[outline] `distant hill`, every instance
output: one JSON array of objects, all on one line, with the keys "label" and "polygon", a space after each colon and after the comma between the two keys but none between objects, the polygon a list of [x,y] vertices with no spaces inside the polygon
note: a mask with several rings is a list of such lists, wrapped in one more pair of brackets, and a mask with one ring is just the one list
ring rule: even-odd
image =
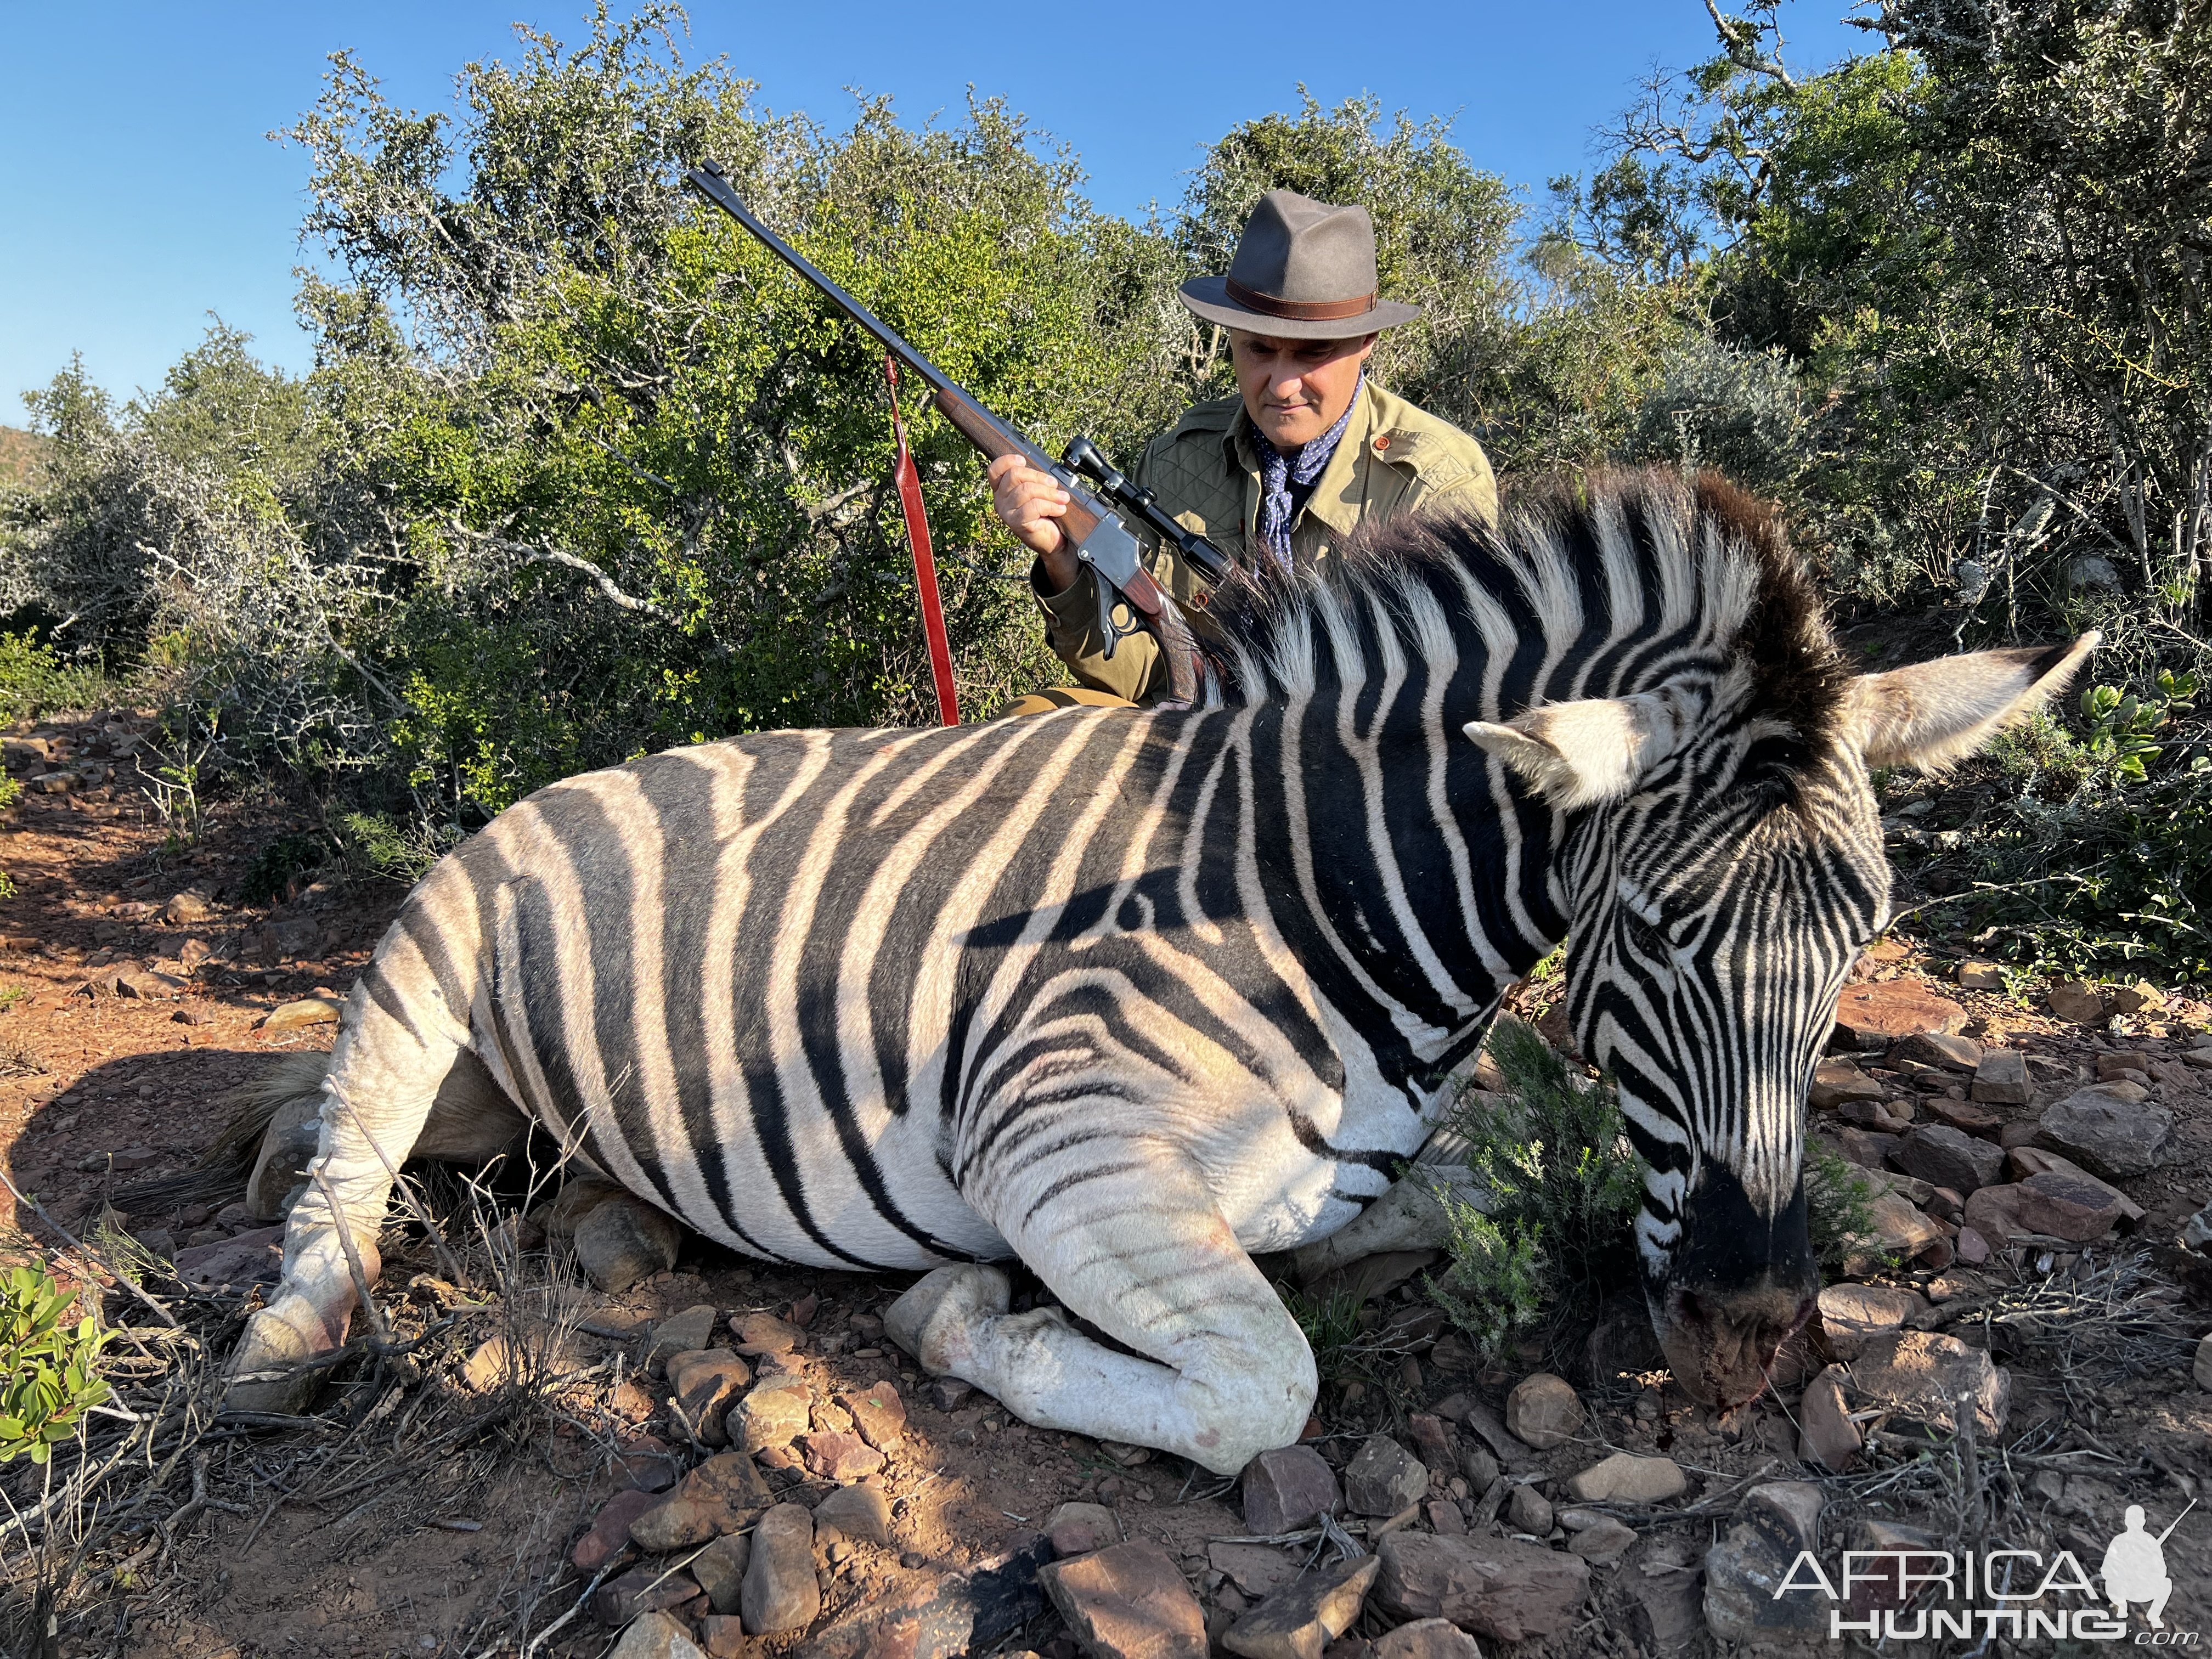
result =
[{"label": "distant hill", "polygon": [[33,470],[45,447],[46,440],[34,434],[10,427],[0,426],[0,484],[22,482]]}]

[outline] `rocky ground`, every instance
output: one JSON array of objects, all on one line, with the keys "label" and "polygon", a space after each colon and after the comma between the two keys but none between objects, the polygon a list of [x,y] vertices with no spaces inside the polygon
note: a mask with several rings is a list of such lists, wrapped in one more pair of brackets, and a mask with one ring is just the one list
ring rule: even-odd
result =
[{"label": "rocky ground", "polygon": [[[139,726],[126,717],[16,734],[6,759],[33,784],[0,840],[18,894],[0,915],[0,1158],[12,1182],[75,1235],[105,1229],[104,1265],[64,1252],[94,1279],[129,1267],[161,1310],[111,1292],[120,1401],[140,1421],[97,1420],[87,1458],[58,1458],[54,1540],[88,1535],[46,1650],[61,1654],[854,1654],[1237,1655],[1369,1659],[1492,1650],[1632,1659],[1791,1638],[1900,1612],[1894,1581],[1857,1583],[1847,1601],[1771,1594],[1804,1547],[1837,1578],[1843,1549],[2020,1548],[2097,1570],[2130,1503],[2164,1529],[2212,1479],[2210,1244],[2191,1221],[2212,1193],[2212,1008],[2160,988],[2021,983],[1899,937],[1860,964],[1814,1097],[1814,1133],[1877,1182],[1881,1240],[1788,1352],[1767,1398],[1723,1419],[1686,1400],[1658,1367],[1639,1306],[1617,1308],[1585,1340],[1485,1364],[1424,1302],[1419,1255],[1356,1262],[1323,1286],[1359,1314],[1325,1342],[1327,1382],[1306,1438],[1224,1482],[1164,1455],[1028,1428],[961,1385],[921,1376],[884,1328],[904,1278],[781,1272],[672,1238],[672,1255],[586,1277],[572,1244],[586,1206],[426,1182],[441,1236],[397,1222],[385,1241],[380,1317],[307,1418],[215,1419],[220,1358],[276,1269],[274,1235],[227,1194],[134,1208],[136,1184],[185,1169],[218,1135],[222,1091],[331,1030],[318,994],[343,991],[399,896],[301,874],[258,905],[241,896],[268,847],[304,826],[276,805],[218,810],[185,842],[151,813],[135,775]],[[2212,1521],[2198,1508],[2165,1541],[2175,1630],[2212,1620]],[[45,1565],[12,1522],[0,1541],[19,1627]],[[18,1249],[58,1243],[49,1224],[17,1204]],[[19,1468],[0,1478],[19,1508],[46,1490]]]}]

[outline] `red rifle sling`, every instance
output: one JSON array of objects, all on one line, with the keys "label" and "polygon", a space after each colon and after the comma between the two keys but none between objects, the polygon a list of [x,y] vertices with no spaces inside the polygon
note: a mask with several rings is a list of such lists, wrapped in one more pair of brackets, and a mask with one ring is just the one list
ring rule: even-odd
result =
[{"label": "red rifle sling", "polygon": [[891,406],[897,450],[895,474],[902,511],[911,550],[940,721],[945,726],[960,723],[957,692],[932,544],[917,469],[910,452],[898,404],[896,361],[887,353],[886,366],[891,390]]}]

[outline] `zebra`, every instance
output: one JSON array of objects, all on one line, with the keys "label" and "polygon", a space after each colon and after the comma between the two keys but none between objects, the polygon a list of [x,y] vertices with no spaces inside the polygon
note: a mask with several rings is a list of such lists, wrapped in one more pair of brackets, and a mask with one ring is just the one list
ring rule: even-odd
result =
[{"label": "zebra", "polygon": [[[1613,1079],[1644,1184],[1634,1237],[1654,1328],[1685,1389],[1723,1406],[1752,1399],[1818,1291],[1801,1169],[1802,1105],[1849,968],[1887,919],[1888,873],[1868,768],[1949,763],[2062,686],[2096,642],[1995,651],[1854,675],[1772,511],[1717,477],[1654,470],[1523,487],[1495,530],[1457,516],[1382,522],[1312,577],[1249,590],[1221,609],[1218,672],[1197,707],[1139,711],[1080,708],[956,728],[764,732],[674,750],[553,784],[506,811],[422,879],[351,991],[329,1060],[310,1181],[290,1212],[283,1279],[234,1359],[233,1403],[250,1404],[344,1340],[399,1164],[417,1146],[496,1142],[485,1114],[520,1114],[591,1168],[708,1239],[753,1257],[836,1269],[925,1270],[886,1320],[927,1372],[964,1378],[1033,1425],[1170,1450],[1224,1474],[1303,1432],[1317,1388],[1302,1330],[1252,1257],[1326,1237],[1383,1193],[1436,1126],[1508,989],[1571,934],[1566,1002],[1581,1051]],[[1032,1268],[1059,1304],[1011,1313],[1006,1257]]]}]

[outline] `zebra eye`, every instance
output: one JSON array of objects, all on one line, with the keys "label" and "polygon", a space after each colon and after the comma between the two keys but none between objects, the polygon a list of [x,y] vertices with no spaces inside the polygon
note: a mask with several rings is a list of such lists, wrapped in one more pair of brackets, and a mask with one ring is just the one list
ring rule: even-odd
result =
[{"label": "zebra eye", "polygon": [[1664,962],[1670,960],[1673,953],[1673,944],[1663,927],[1632,908],[1624,907],[1622,912],[1625,929],[1632,943],[1639,954],[1655,961]]}]

